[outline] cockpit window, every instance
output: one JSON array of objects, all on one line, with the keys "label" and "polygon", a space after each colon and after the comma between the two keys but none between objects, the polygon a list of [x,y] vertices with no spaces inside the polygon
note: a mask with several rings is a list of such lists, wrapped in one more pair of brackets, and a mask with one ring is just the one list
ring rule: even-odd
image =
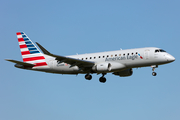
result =
[{"label": "cockpit window", "polygon": [[162,49],[158,49],[154,51],[156,52],[154,53],[159,52],[166,52],[166,51]]},{"label": "cockpit window", "polygon": [[164,50],[160,49],[160,52],[167,52]]},{"label": "cockpit window", "polygon": [[155,54],[157,52],[159,52],[159,50],[155,50]]}]

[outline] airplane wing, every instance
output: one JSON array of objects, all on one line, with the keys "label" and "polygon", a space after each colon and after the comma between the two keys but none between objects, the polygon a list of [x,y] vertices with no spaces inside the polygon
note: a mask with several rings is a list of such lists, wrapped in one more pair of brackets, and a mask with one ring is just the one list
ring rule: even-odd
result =
[{"label": "airplane wing", "polygon": [[67,63],[71,65],[70,67],[77,66],[80,68],[84,68],[91,67],[95,64],[94,62],[81,60],[73,58],[62,56],[57,55],[53,54],[48,51],[38,43],[36,41],[36,43],[42,51],[44,54],[57,58],[55,59],[57,60],[61,63],[62,62]]},{"label": "airplane wing", "polygon": [[4,60],[8,61],[19,64],[25,66],[30,67],[34,67],[35,65],[36,64],[32,64],[19,61],[15,60],[7,59]]}]

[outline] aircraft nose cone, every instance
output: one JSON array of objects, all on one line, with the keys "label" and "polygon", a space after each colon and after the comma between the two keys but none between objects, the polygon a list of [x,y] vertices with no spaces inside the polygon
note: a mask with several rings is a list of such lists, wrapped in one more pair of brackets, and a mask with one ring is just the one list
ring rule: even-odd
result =
[{"label": "aircraft nose cone", "polygon": [[175,59],[172,55],[168,55],[166,56],[168,61],[172,62],[176,60]]}]

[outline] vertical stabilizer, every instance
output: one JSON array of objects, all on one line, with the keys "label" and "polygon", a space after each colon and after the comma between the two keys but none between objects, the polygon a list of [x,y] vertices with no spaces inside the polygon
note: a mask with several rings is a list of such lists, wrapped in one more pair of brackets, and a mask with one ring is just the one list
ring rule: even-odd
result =
[{"label": "vertical stabilizer", "polygon": [[44,55],[43,55],[35,45],[24,32],[17,32],[17,34],[16,32],[17,36],[21,52],[23,60],[23,61],[28,63],[35,64],[35,66],[33,67],[47,66],[47,63],[46,63]]}]

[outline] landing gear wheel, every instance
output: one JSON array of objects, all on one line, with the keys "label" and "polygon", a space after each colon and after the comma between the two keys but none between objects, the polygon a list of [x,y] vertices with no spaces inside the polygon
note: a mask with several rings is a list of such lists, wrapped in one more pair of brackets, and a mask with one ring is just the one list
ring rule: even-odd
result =
[{"label": "landing gear wheel", "polygon": [[86,74],[85,77],[86,80],[91,80],[92,79],[92,75]]},{"label": "landing gear wheel", "polygon": [[155,76],[158,74],[156,72],[152,72],[152,75]]},{"label": "landing gear wheel", "polygon": [[104,77],[100,77],[99,80],[101,83],[105,83],[106,82],[106,78]]},{"label": "landing gear wheel", "polygon": [[156,70],[154,69],[158,67],[158,65],[153,65],[151,66],[152,68],[152,72],[153,70],[152,75],[154,76],[158,75],[156,74],[158,73],[154,72]]}]

